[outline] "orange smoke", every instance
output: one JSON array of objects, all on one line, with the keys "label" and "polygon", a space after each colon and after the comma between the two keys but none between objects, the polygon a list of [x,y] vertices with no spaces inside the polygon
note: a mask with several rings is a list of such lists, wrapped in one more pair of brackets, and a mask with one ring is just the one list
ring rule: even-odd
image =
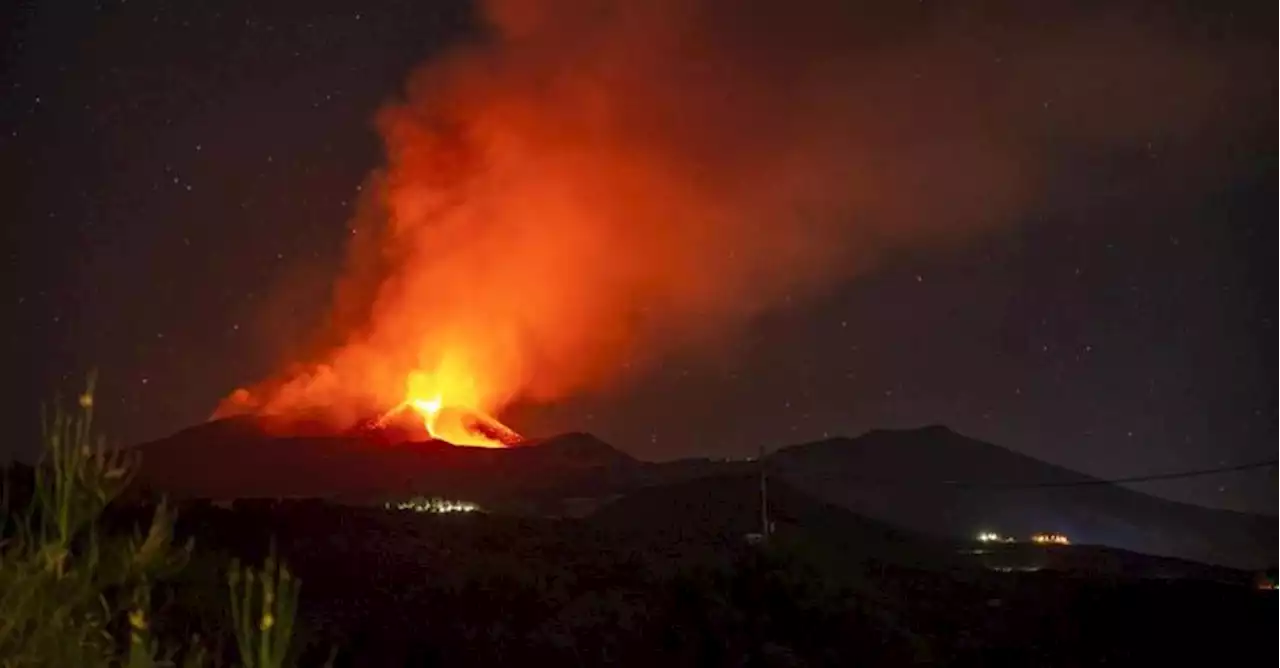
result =
[{"label": "orange smoke", "polygon": [[863,271],[886,252],[912,245],[946,243],[1009,219],[1047,169],[1042,153],[1061,142],[1148,141],[1198,121],[1213,95],[1207,70],[1130,22],[1071,15],[1055,22],[1044,7],[998,10],[1000,21],[975,22],[971,14],[920,19],[917,3],[757,2],[748,10],[730,0],[611,2],[604,0],[486,1],[486,35],[417,71],[402,98],[381,111],[376,122],[386,144],[387,166],[370,177],[353,223],[350,254],[317,355],[225,400],[219,415],[242,411],[322,418],[336,428],[413,408],[431,433],[455,443],[495,445],[507,439],[440,422],[448,409],[498,428],[492,417],[513,401],[544,402],[616,382],[651,359],[679,351],[706,350],[755,315]]}]

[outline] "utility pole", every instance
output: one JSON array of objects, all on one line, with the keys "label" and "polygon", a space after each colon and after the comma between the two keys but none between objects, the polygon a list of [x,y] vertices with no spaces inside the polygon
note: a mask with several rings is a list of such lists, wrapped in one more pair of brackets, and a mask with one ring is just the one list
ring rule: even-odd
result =
[{"label": "utility pole", "polygon": [[758,460],[760,479],[760,500],[761,522],[762,522],[760,535],[764,541],[768,541],[772,531],[771,523],[769,519],[767,492],[767,478],[765,452],[763,443],[759,450]]}]

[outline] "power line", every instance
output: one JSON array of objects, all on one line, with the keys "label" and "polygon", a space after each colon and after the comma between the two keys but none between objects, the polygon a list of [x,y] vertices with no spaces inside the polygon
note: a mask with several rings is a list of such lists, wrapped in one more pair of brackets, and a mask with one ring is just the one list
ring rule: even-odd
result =
[{"label": "power line", "polygon": [[1273,459],[1229,466],[1171,472],[1106,479],[1094,479],[1074,481],[1021,484],[1017,483],[990,485],[1006,488],[1035,488],[1074,487],[1098,485],[1125,484],[1167,480],[1183,479],[1228,473],[1263,468],[1276,467],[1278,462]]},{"label": "power line", "polygon": [[919,480],[899,480],[860,478],[846,478],[846,482],[893,486],[909,486],[930,485],[957,488],[1022,489],[1061,488],[1140,483],[1158,481],[1184,479],[1266,468],[1275,468],[1279,462],[1274,459],[1227,466],[1103,479],[1090,478],[1082,480],[1028,483],[981,481],[939,480],[935,481]]}]

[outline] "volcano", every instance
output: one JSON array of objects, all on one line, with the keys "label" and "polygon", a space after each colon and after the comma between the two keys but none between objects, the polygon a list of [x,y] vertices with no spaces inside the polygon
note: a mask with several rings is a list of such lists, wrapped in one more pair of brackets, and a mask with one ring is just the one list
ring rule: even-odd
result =
[{"label": "volcano", "polygon": [[[181,498],[229,499],[250,498],[322,498],[364,503],[429,492],[492,504],[537,497],[553,489],[570,489],[601,480],[613,485],[622,476],[641,467],[640,462],[602,442],[583,434],[569,434],[547,439],[512,440],[503,447],[462,447],[426,436],[410,419],[368,420],[354,428],[334,434],[325,423],[287,422],[252,415],[214,420],[137,447],[143,458],[139,481],[147,488]],[[488,426],[477,420],[477,430]],[[511,434],[493,432],[509,439]]]},{"label": "volcano", "polygon": [[442,405],[438,399],[408,400],[391,411],[375,419],[369,419],[357,424],[355,431],[374,437],[399,436],[401,440],[412,440],[423,436],[452,445],[467,447],[500,448],[517,446],[526,441],[522,436],[501,422],[479,411],[460,407]]},{"label": "volcano", "polygon": [[[435,440],[458,446],[493,448],[511,447],[524,440],[521,435],[478,407],[475,402],[447,401],[438,381],[433,382],[421,374],[411,374],[404,397],[398,404],[354,420],[350,410],[337,410],[332,406],[305,406],[276,405],[242,388],[223,401],[214,413],[214,420],[233,418],[253,418],[262,430],[279,435],[353,433],[374,436],[393,434],[404,440]],[[272,390],[287,398],[291,394],[286,388]]]}]

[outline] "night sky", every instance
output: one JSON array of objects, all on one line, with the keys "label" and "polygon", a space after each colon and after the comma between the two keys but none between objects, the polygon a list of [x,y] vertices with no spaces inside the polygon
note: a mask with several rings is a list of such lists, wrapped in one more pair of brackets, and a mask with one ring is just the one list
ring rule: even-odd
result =
[{"label": "night sky", "polygon": [[[343,255],[360,183],[384,158],[371,118],[416,67],[475,30],[473,11],[464,2],[115,2],[12,0],[0,11],[5,33],[0,145],[8,267],[5,425],[12,425],[2,453],[24,457],[35,451],[40,403],[57,392],[74,393],[88,368],[100,369],[100,422],[115,442],[154,439],[205,419],[225,394],[278,368],[283,343],[306,336],[320,313]],[[735,355],[708,365],[672,356],[624,387],[511,410],[503,418],[526,434],[587,430],[639,457],[741,456],[757,449],[869,430],[938,424],[1104,478],[1194,469],[1274,458],[1277,441],[1270,247],[1276,227],[1275,72],[1267,62],[1230,70],[1235,88],[1256,90],[1260,106],[1224,101],[1222,135],[1210,145],[1165,140],[1062,158],[1051,181],[1010,221],[944,246],[894,252],[868,271],[766,313],[726,344]],[[1201,40],[1251,44],[1273,54],[1275,5],[1222,3],[1211,12],[1153,2],[1135,5]],[[1276,477],[1272,470],[1146,485],[1142,489],[1202,504],[1276,512]]]}]

